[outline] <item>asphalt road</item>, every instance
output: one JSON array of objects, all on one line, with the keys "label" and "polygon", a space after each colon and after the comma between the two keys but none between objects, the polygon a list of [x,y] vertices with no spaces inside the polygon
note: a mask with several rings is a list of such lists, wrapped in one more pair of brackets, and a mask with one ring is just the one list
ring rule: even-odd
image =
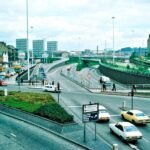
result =
[{"label": "asphalt road", "polygon": [[[119,96],[107,95],[97,94],[91,93],[63,77],[59,75],[60,70],[55,70],[49,74],[48,75],[48,79],[50,80],[59,81],[63,91],[60,96],[60,104],[62,105],[75,116],[75,120],[81,123],[82,125],[82,106],[83,104],[87,104],[91,101],[92,103],[97,102],[104,105],[108,110],[111,115],[111,119],[110,122],[114,122],[123,121],[121,117],[120,116],[120,108],[122,105],[123,101],[126,101],[126,106],[130,108],[131,106],[131,98],[127,96]],[[150,125],[149,124],[145,126],[137,126],[138,128],[142,133],[144,138],[136,143],[125,143],[115,136],[110,133],[108,125],[110,123],[100,123],[98,124],[97,125],[97,136],[99,140],[104,140],[106,144],[110,146],[110,148],[112,144],[116,143],[119,145],[119,149],[124,150],[129,150],[134,148],[136,149],[145,150],[149,150],[150,144],[150,140],[149,142],[150,137],[149,133],[150,129]],[[150,111],[149,108],[150,104],[150,100],[148,98],[144,98],[134,97],[134,108],[139,109],[150,115]],[[94,133],[94,127],[93,123],[88,123],[87,125]],[[56,99],[57,99],[57,95],[53,94]],[[84,77],[88,74],[83,74]]]},{"label": "asphalt road", "polygon": [[63,150],[73,150],[82,149],[82,148],[76,145],[72,144],[67,141],[60,138],[40,128],[33,126],[22,121],[19,121],[13,118],[0,114],[0,149],[3,150],[10,150],[8,149],[15,150]]},{"label": "asphalt road", "polygon": [[[75,121],[79,123],[82,127],[83,126],[82,119],[82,106],[83,104],[87,104],[90,102],[97,102],[104,105],[108,110],[111,115],[111,119],[110,122],[114,122],[123,121],[120,116],[120,106],[121,108],[123,102],[126,101],[126,105],[129,109],[131,106],[131,97],[125,96],[106,95],[100,94],[91,93],[85,89],[75,84],[69,80],[60,75],[60,70],[63,68],[59,68],[47,74],[47,79],[48,77],[49,82],[55,81],[55,83],[60,82],[60,85],[62,89],[62,93],[60,95],[60,103],[66,110],[74,115]],[[149,150],[150,144],[150,140],[149,142],[150,136],[149,134],[150,130],[150,126],[149,124],[145,126],[137,126],[139,130],[143,133],[143,139],[138,141],[137,143],[125,143],[115,136],[110,133],[108,125],[110,123],[100,123],[96,125],[97,127],[97,141],[102,141],[111,148],[114,143],[118,144],[119,145],[119,149],[124,150],[136,149],[145,150]],[[139,109],[150,115],[150,111],[149,108],[150,104],[150,100],[147,98],[138,97],[134,97],[134,108]],[[87,123],[87,128],[94,133],[94,123]],[[90,136],[92,135],[87,134],[87,143],[90,143],[90,141],[93,141],[93,137]],[[87,72],[84,70],[82,74],[83,78],[87,76]],[[21,90],[25,91],[29,90],[25,87],[21,86]],[[58,95],[54,93],[52,95],[54,96],[57,101]],[[12,86],[7,88],[14,89]],[[42,91],[38,89],[37,92],[42,92]],[[14,87],[19,89],[18,86]],[[90,72],[87,69],[88,73]]]}]

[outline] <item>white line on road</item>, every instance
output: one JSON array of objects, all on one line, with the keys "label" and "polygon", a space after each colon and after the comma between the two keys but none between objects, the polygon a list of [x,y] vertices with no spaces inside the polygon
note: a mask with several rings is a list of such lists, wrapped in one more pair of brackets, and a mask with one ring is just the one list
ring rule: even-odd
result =
[{"label": "white line on road", "polygon": [[81,108],[83,106],[69,106],[67,107],[74,108]]},{"label": "white line on road", "polygon": [[132,144],[129,144],[130,147],[135,150],[139,150],[137,146]]},{"label": "white line on road", "polygon": [[145,142],[150,143],[150,141],[148,139],[144,138],[143,139]]},{"label": "white line on road", "polygon": [[16,138],[16,135],[12,133],[10,133],[10,135]]}]

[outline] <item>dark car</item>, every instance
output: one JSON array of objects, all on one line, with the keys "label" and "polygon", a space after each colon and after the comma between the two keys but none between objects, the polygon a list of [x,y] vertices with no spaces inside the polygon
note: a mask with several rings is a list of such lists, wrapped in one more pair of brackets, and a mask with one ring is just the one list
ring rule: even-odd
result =
[{"label": "dark car", "polygon": [[0,80],[0,86],[6,86],[7,84],[4,80]]}]

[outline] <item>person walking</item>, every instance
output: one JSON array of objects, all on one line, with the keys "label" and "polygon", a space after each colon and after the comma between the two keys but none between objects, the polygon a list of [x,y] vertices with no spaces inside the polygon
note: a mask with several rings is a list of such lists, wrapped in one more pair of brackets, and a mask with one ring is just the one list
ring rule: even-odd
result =
[{"label": "person walking", "polygon": [[136,91],[136,85],[133,85],[132,88],[135,93]]},{"label": "person walking", "polygon": [[112,91],[116,91],[116,86],[114,82],[113,84]]},{"label": "person walking", "polygon": [[106,91],[106,86],[105,82],[103,82],[102,87],[103,91]]},{"label": "person walking", "polygon": [[61,83],[57,82],[57,86],[58,92],[60,89],[60,84]]}]

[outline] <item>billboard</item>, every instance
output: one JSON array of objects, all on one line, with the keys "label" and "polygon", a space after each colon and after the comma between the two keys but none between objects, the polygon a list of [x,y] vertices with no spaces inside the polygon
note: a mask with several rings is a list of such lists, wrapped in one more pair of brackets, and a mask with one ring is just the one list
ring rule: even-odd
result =
[{"label": "billboard", "polygon": [[95,103],[91,104],[86,104],[82,106],[82,120],[85,124],[85,122],[97,121],[99,116],[99,104],[98,103]]}]

